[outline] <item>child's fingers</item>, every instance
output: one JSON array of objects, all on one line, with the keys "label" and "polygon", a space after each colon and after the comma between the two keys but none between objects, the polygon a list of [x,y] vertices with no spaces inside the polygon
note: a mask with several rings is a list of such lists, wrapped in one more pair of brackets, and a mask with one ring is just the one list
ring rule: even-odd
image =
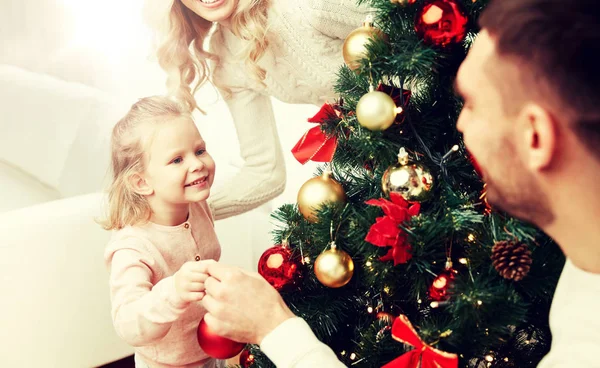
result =
[{"label": "child's fingers", "polygon": [[203,299],[205,295],[205,292],[203,291],[201,292],[190,292],[189,295],[189,300],[192,301],[199,301]]},{"label": "child's fingers", "polygon": [[205,286],[204,282],[190,282],[188,285],[187,290],[190,292],[198,292],[203,291],[205,290]]},{"label": "child's fingers", "polygon": [[209,260],[203,260],[194,262],[192,263],[194,264],[190,265],[191,269],[195,272],[202,273],[207,273],[209,265],[217,262],[211,259],[207,259]]}]

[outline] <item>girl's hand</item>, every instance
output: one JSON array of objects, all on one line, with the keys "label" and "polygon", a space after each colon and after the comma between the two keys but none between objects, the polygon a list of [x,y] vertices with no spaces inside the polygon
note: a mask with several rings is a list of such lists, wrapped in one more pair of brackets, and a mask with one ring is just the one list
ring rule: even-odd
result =
[{"label": "girl's hand", "polygon": [[192,261],[184,263],[178,271],[174,275],[175,289],[181,299],[188,302],[199,301],[205,296],[205,288],[204,281],[208,278],[207,269],[209,264],[216,262],[213,260],[207,260],[205,261]]}]

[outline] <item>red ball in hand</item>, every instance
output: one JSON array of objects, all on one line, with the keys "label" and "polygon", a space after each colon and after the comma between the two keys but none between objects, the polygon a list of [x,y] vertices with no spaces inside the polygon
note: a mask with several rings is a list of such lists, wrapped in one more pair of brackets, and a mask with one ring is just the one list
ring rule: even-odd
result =
[{"label": "red ball in hand", "polygon": [[298,279],[300,272],[300,263],[297,257],[293,257],[292,250],[287,246],[281,245],[277,245],[266,250],[259,259],[258,266],[258,273],[277,290],[281,290],[294,284]]},{"label": "red ball in hand", "polygon": [[210,356],[217,359],[228,359],[233,357],[240,353],[246,344],[237,342],[220,336],[214,333],[208,326],[202,318],[199,324],[197,331],[198,342],[201,348]]},{"label": "red ball in hand", "polygon": [[443,47],[462,42],[466,35],[468,22],[468,18],[461,6],[456,0],[428,0],[417,13],[415,21],[415,29],[420,38],[427,44]]}]

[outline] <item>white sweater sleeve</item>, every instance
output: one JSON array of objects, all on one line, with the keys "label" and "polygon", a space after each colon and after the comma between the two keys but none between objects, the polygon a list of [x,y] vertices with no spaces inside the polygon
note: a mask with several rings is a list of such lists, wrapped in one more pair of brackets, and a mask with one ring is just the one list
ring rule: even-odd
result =
[{"label": "white sweater sleeve", "polygon": [[311,25],[320,32],[333,38],[345,39],[348,34],[356,28],[361,27],[367,15],[374,13],[375,10],[365,4],[357,5],[356,0],[305,0],[307,12],[306,16]]},{"label": "white sweater sleeve", "polygon": [[251,210],[281,194],[285,188],[286,182],[285,164],[276,125],[270,97],[249,89],[244,89],[239,91],[232,92],[225,100],[229,108],[235,125],[241,153],[244,163],[240,171],[229,181],[222,186],[216,188],[209,198],[208,202],[217,220],[225,218]]},{"label": "white sweater sleeve", "polygon": [[333,351],[329,347],[318,340],[311,330],[308,324],[301,318],[296,317],[287,320],[266,336],[261,343],[260,348],[278,368],[345,368],[346,366],[339,361]]}]

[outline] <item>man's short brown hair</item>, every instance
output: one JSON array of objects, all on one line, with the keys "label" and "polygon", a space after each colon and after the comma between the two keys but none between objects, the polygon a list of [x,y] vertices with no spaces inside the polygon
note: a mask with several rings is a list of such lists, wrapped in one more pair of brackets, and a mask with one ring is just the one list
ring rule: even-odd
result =
[{"label": "man's short brown hair", "polygon": [[600,159],[600,0],[491,0],[479,19],[480,28],[486,29],[495,40],[499,56],[518,62],[520,75],[527,74],[521,81],[527,81],[527,85],[520,87],[534,96],[544,99],[553,105],[550,111],[567,121],[585,146]]}]

